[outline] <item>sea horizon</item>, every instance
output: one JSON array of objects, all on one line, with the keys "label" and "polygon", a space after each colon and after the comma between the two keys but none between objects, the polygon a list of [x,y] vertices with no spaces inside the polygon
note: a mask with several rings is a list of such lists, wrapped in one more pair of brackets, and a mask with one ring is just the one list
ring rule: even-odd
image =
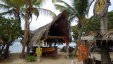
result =
[{"label": "sea horizon", "polygon": [[[10,46],[9,51],[10,49],[10,53],[21,53],[22,49],[22,44],[21,46],[20,40],[18,40],[14,41],[14,43]],[[58,43],[56,46],[61,49],[62,48],[65,46],[66,46],[66,44],[62,44],[58,45]],[[76,46],[76,43],[72,42],[69,44],[69,46],[74,47]]]}]

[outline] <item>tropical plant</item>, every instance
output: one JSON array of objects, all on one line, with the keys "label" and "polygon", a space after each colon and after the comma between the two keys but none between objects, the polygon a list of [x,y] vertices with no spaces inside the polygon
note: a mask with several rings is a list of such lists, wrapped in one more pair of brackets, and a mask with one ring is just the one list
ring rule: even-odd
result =
[{"label": "tropical plant", "polygon": [[[13,19],[14,18],[10,19],[9,19],[1,17],[0,20],[0,30],[3,30],[1,31],[0,32],[0,39],[4,40],[3,41],[3,43],[0,43],[1,46],[0,47],[1,47],[0,52],[0,54],[3,54],[6,59],[9,55],[8,56],[9,52],[9,47],[13,42],[13,41],[19,37],[19,30],[20,32],[19,25],[20,27],[19,22],[15,22],[18,21]],[[6,47],[5,48],[5,46],[6,46]]]},{"label": "tropical plant", "polygon": [[[96,16],[90,16],[92,17],[88,18],[85,24],[83,29],[82,30],[82,31],[87,33],[91,31],[100,31],[100,18],[99,18]],[[108,12],[108,29],[109,31],[113,29],[113,17],[112,19],[113,15],[113,11],[109,11],[111,12]],[[72,36],[74,37],[74,40],[76,40],[78,35],[77,33],[78,29],[76,24],[75,26],[71,26],[71,27],[73,34]]]},{"label": "tropical plant", "polygon": [[32,62],[36,61],[36,57],[31,55],[27,55],[26,58],[26,59],[28,62]]},{"label": "tropical plant", "polygon": [[[36,15],[38,18],[39,14],[39,11],[42,11],[47,13],[48,14],[52,14],[50,15],[57,16],[51,11],[46,9],[40,8],[40,4],[45,0],[27,0],[25,4],[25,8],[23,8],[23,9],[25,13],[25,26],[24,37],[22,43],[23,44],[22,55],[24,55],[25,51],[24,53],[25,49],[25,46],[28,45],[29,45],[29,41],[27,40],[31,40],[29,38],[29,33],[30,27],[29,26],[31,22],[28,20],[32,19],[32,14]],[[28,50],[29,52],[29,49]]]},{"label": "tropical plant", "polygon": [[[17,24],[19,21],[19,26],[20,24],[19,29],[21,30],[21,16],[22,14],[20,12],[20,7],[22,7],[24,2],[23,0],[18,0],[19,2],[12,0],[1,0],[0,3],[1,1],[0,6],[0,8],[4,11],[0,12],[1,17],[2,16],[6,15],[9,16],[11,17],[9,18],[13,18],[17,20],[18,21]],[[21,33],[22,31],[20,31],[20,35]]]},{"label": "tropical plant", "polygon": [[[5,15],[10,14],[10,16],[14,16],[16,20],[17,18],[20,25],[20,29],[21,29],[21,25],[20,12],[20,8],[24,6],[25,0],[16,0],[18,1],[12,0],[1,0],[2,3],[0,5],[1,8],[5,9],[5,12],[0,13],[0,15]],[[20,33],[21,33],[21,32],[20,31]]]},{"label": "tropical plant", "polygon": [[22,47],[23,45],[22,52],[22,56],[24,56],[25,50],[25,46],[29,44],[28,42],[30,42],[27,40],[31,40],[27,38],[29,38],[29,32],[30,28],[29,30],[30,27],[29,26],[31,22],[30,19],[32,19],[32,14],[36,15],[38,18],[39,14],[39,11],[42,11],[46,13],[47,15],[47,13],[52,15],[56,16],[52,11],[44,9],[39,7],[40,5],[44,0],[15,0],[17,1],[13,0],[2,0],[2,2],[6,3],[4,4],[0,4],[1,7],[4,8],[8,9],[8,11],[4,12],[1,13],[1,15],[8,13],[14,12],[13,13],[17,19],[18,18],[20,21],[20,18],[23,18],[21,17],[20,16],[21,13],[24,19],[25,19],[25,23],[24,36],[22,42]]},{"label": "tropical plant", "polygon": [[[85,24],[84,29],[82,31],[83,31],[87,33],[87,32],[90,32],[90,31],[99,31],[100,32],[100,18],[98,18],[97,16],[93,16],[91,18],[87,19],[87,21],[86,24]],[[104,52],[101,52],[102,55],[102,58],[107,59],[110,61],[110,59],[109,59],[109,54],[104,53],[107,52],[108,53],[109,51],[108,51],[109,49],[106,46],[108,43],[107,44],[105,40],[103,40],[102,48],[101,48]],[[109,31],[113,29],[112,25],[113,26],[113,22],[112,21],[113,21],[113,18],[112,17],[113,17],[113,11],[108,12],[108,29]],[[78,26],[72,26],[73,35],[74,39],[76,39],[78,35],[77,35],[77,28],[76,29],[73,29]],[[104,63],[104,61],[106,61],[105,63],[108,64],[110,62],[106,61],[106,60],[102,61]],[[104,49],[104,48],[107,48],[107,49]],[[106,63],[106,62],[108,62],[108,63]],[[99,42],[97,41],[99,43],[100,41]],[[107,50],[105,51],[105,50]],[[108,56],[106,57],[106,56]],[[104,55],[105,54],[105,55]],[[104,57],[105,57],[105,58]]]},{"label": "tropical plant", "polygon": [[[73,20],[75,18],[79,19],[78,20],[78,30],[79,28],[78,32],[79,36],[78,34],[78,40],[80,40],[81,36],[81,29],[83,28],[86,18],[85,20],[87,13],[88,15],[89,8],[94,0],[72,0],[72,1],[71,5],[70,5],[64,1],[62,0],[60,0],[56,1],[62,3],[65,5],[55,4],[56,8],[61,10],[64,9],[62,10],[67,10],[69,14],[69,21]],[[52,0],[55,1],[57,0]]]},{"label": "tropical plant", "polygon": [[64,4],[65,5],[56,4],[54,5],[58,8],[57,9],[63,10],[61,9],[66,10],[67,10],[69,14],[69,19],[68,17],[69,21],[71,21],[76,18],[78,19],[78,25],[77,23],[78,30],[77,35],[78,33],[77,40],[78,38],[77,42],[77,45],[75,49],[76,49],[75,52],[77,51],[78,45],[80,41],[81,43],[81,36],[82,30],[84,26],[86,19],[86,17],[88,13],[89,9],[91,5],[94,0],[70,0],[72,1],[71,5],[70,5],[64,1],[63,0],[59,0],[57,1],[57,0],[53,0],[54,3],[56,1]]}]

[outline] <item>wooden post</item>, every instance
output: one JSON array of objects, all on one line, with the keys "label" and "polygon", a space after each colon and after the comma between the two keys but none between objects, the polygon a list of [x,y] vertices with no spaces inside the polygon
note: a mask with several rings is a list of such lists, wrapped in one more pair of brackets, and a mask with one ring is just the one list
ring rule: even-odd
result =
[{"label": "wooden post", "polygon": [[[108,50],[109,46],[106,44],[108,43],[105,39],[103,42],[102,40],[101,51],[101,60],[102,60],[101,64],[111,64],[111,61],[109,51],[108,52],[109,48]],[[107,6],[106,6],[104,14],[101,18],[101,26],[100,24],[101,28],[100,26],[101,32],[101,34],[104,35],[108,32],[108,25],[107,27],[108,21],[108,7],[110,3],[109,0],[105,0],[107,1]]]},{"label": "wooden post", "polygon": [[[107,26],[108,18],[107,14],[108,16],[108,8],[110,4],[110,0],[97,0],[95,4],[94,13],[96,15],[97,15],[101,18],[101,22],[100,27],[101,25],[100,30],[101,28],[100,33],[103,37],[107,32],[108,30]],[[111,64],[110,53],[109,55],[108,47],[106,39],[104,40],[102,40],[104,38],[101,38],[101,42],[100,41],[101,47],[101,64]]]},{"label": "wooden post", "polygon": [[63,38],[66,44],[66,54],[67,52],[66,56],[67,54],[66,58],[69,58],[69,42],[68,38],[64,37],[66,38]]},{"label": "wooden post", "polygon": [[69,58],[69,43],[68,45],[66,41],[66,48],[67,58]]}]

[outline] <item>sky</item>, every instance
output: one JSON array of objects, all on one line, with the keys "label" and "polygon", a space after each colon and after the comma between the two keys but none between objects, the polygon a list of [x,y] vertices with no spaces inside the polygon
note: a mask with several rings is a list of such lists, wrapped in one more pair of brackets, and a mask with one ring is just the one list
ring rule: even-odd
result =
[{"label": "sky", "polygon": [[[51,22],[53,18],[52,17],[48,15],[40,14],[37,20],[36,21],[36,17],[34,15],[32,21],[30,25],[30,29],[33,30],[35,30],[42,26],[43,26]],[[53,11],[57,16],[60,12],[59,11],[55,9],[54,5],[52,4],[51,0],[49,0],[41,6],[43,7],[41,8],[43,8]],[[89,14],[88,17],[91,17],[93,14],[93,10],[94,2],[90,8]],[[110,0],[111,4],[111,6],[109,6],[108,11],[109,11],[113,10],[113,0]],[[24,29],[24,22],[23,20],[21,27],[22,25],[22,29]],[[68,3],[70,3],[70,0],[64,0]],[[77,22],[73,22],[72,25],[75,25],[76,23]]]}]

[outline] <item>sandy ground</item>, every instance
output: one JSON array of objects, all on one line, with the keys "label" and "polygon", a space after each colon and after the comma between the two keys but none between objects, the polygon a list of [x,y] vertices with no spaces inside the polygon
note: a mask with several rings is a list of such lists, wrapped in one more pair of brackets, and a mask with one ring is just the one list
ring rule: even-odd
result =
[{"label": "sandy ground", "polygon": [[[0,64],[73,64],[72,61],[74,61],[70,58],[66,58],[66,53],[60,52],[57,57],[43,57],[41,60],[41,62],[37,61],[33,62],[27,62],[26,60],[19,57],[21,55],[19,53],[11,54],[11,56],[7,59],[1,61],[0,59]],[[78,62],[80,63],[76,62],[76,64],[82,64],[82,62]],[[76,61],[75,58],[74,60]]]},{"label": "sandy ground", "polygon": [[[69,58],[66,58],[66,53],[60,52],[60,55],[59,53],[57,57],[43,57],[41,60],[41,62],[37,61],[33,62],[27,62],[26,60],[19,57],[20,54],[18,53],[14,54],[10,54],[12,55],[7,59],[3,60],[0,60],[0,64],[73,64],[72,62],[73,60]],[[99,53],[94,53],[94,55],[98,61],[99,59],[100,61],[101,57]],[[77,62],[77,59],[74,59],[75,63],[74,64],[82,64],[82,62]],[[111,59],[113,62],[113,53],[110,53]]]}]

